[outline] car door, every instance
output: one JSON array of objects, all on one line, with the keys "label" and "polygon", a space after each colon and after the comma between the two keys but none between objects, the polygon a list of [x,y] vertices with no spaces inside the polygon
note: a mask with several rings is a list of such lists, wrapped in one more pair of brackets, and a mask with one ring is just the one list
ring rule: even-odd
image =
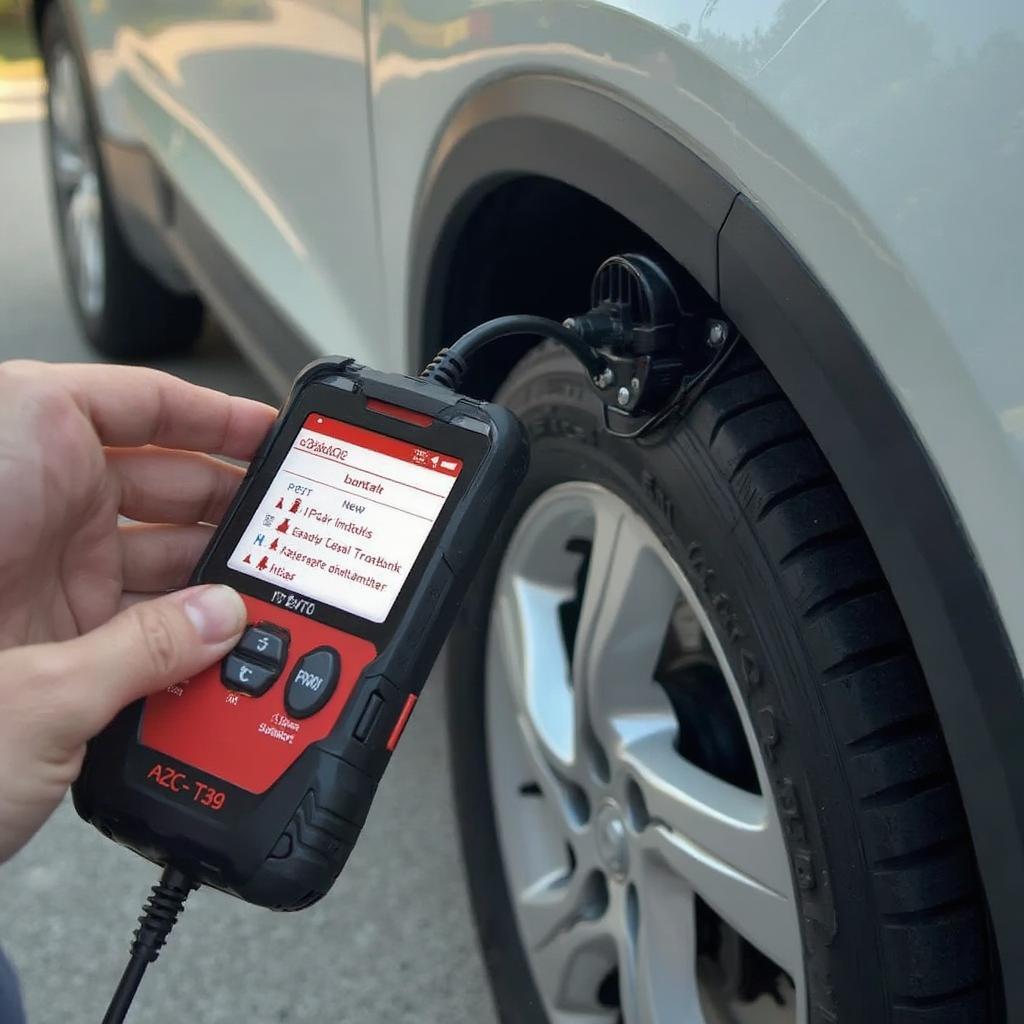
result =
[{"label": "car door", "polygon": [[[364,12],[359,0],[108,0],[104,20],[115,26],[107,73],[117,79],[118,120],[150,150],[179,194],[256,287],[317,350],[369,355],[374,341],[383,337],[365,63]],[[215,257],[212,246],[193,254],[199,266]],[[92,3],[82,0],[81,19],[89,21]]]}]

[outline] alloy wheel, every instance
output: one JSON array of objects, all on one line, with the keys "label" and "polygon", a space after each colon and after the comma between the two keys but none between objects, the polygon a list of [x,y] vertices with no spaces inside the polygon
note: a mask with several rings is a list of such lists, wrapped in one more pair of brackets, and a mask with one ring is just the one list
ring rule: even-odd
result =
[{"label": "alloy wheel", "polygon": [[787,850],[764,763],[732,669],[690,582],[644,520],[606,488],[571,482],[548,490],[529,508],[511,538],[497,581],[487,642],[486,723],[490,778],[503,863],[522,944],[551,1024],[665,1024],[682,1021],[706,1024],[774,1024],[805,1021],[805,986],[799,923]]},{"label": "alloy wheel", "polygon": [[50,150],[64,250],[76,298],[82,313],[91,319],[102,314],[105,292],[105,259],[103,229],[103,209],[96,155],[90,136],[81,81],[71,52],[66,45],[58,45],[53,55],[49,76]]}]

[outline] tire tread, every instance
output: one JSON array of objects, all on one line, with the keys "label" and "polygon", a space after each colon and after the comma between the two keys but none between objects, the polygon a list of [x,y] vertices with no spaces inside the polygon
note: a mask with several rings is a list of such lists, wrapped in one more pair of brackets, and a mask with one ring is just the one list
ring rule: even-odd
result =
[{"label": "tire tread", "polygon": [[899,1024],[939,1024],[986,1019],[989,986],[985,913],[964,814],[941,731],[905,626],[870,545],[825,458],[774,380],[745,351],[695,403],[689,422],[747,514],[783,584],[819,674],[825,706],[832,721],[855,806],[878,914],[886,984]]}]

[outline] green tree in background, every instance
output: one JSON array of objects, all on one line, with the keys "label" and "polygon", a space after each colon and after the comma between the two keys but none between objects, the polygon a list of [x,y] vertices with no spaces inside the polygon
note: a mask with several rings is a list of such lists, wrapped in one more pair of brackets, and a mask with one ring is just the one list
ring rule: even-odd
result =
[{"label": "green tree in background", "polygon": [[16,62],[32,61],[38,56],[34,42],[28,29],[27,20],[27,0],[0,0],[0,77]]}]

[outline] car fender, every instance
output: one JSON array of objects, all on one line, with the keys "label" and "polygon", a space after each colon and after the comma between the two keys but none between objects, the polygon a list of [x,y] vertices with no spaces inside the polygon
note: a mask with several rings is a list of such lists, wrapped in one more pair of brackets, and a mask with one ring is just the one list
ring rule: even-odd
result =
[{"label": "car fender", "polygon": [[[1024,724],[1024,694],[1019,663],[971,526],[935,457],[943,452],[942,438],[928,439],[906,405],[906,392],[888,377],[874,351],[758,200],[655,118],[589,84],[553,75],[518,75],[487,84],[458,107],[439,136],[417,200],[409,278],[408,333],[418,362],[436,309],[432,306],[462,223],[482,197],[496,185],[518,175],[550,176],[587,192],[634,222],[692,273],[741,330],[801,413],[842,483],[876,551],[914,641],[948,744],[967,811],[1003,965],[1011,966],[1024,951],[1024,907],[1013,897],[1024,874],[1024,762],[1018,750]],[[1004,971],[1009,1017],[1024,1016],[1024,982]],[[895,274],[892,288],[908,291],[894,300],[904,308],[921,300],[905,277]],[[964,387],[961,404],[977,397]],[[916,314],[931,319],[922,303]]]}]

